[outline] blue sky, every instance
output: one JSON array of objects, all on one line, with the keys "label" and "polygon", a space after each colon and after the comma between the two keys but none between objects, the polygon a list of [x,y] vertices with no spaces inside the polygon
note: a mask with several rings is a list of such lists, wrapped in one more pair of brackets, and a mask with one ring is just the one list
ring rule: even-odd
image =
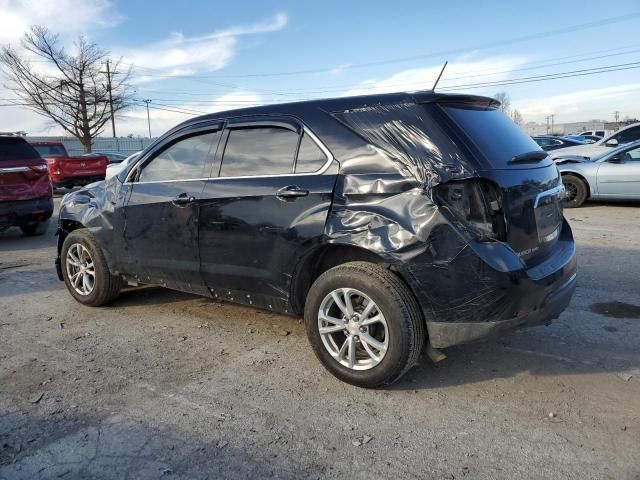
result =
[{"label": "blue sky", "polygon": [[[0,42],[15,42],[27,26],[36,22],[59,32],[68,44],[81,32],[134,66],[137,98],[152,99],[152,132],[157,135],[189,115],[158,108],[195,112],[219,110],[260,103],[381,91],[413,90],[430,87],[443,61],[451,62],[441,82],[442,88],[457,86],[468,93],[489,94],[505,90],[527,121],[543,121],[545,116],[553,112],[557,123],[597,118],[612,119],[616,109],[624,116],[640,116],[640,69],[514,85],[475,87],[471,84],[640,62],[640,4],[639,0],[602,1],[539,1],[535,2],[485,1],[306,2],[296,1],[242,1],[232,2],[188,1],[94,0],[49,2],[44,0],[0,0]],[[40,117],[6,106],[0,119],[0,131],[19,127],[31,133],[59,133]],[[147,113],[138,106],[119,119],[120,133],[145,134]],[[602,22],[589,28],[576,26]],[[616,16],[625,20],[607,21]]]}]

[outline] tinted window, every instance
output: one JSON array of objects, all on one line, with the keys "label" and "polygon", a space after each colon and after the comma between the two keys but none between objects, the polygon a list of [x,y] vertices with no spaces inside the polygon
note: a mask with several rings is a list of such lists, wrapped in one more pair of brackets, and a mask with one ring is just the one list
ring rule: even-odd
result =
[{"label": "tinted window", "polygon": [[302,138],[298,154],[295,171],[297,173],[310,173],[318,171],[327,161],[327,157],[321,149],[309,135],[305,133]]},{"label": "tinted window", "polygon": [[631,128],[620,133],[613,138],[617,139],[619,143],[628,143],[640,139],[640,126]]},{"label": "tinted window", "polygon": [[603,131],[597,131],[593,133],[594,135],[603,137],[605,136],[605,132]]},{"label": "tinted window", "polygon": [[193,179],[202,178],[204,174],[204,168],[213,155],[215,147],[220,137],[219,131],[189,137],[178,141],[165,149],[144,166],[138,181],[160,181]]},{"label": "tinted window", "polygon": [[66,156],[67,154],[65,148],[61,145],[35,145],[33,146],[41,156]]},{"label": "tinted window", "polygon": [[444,109],[456,122],[482,153],[494,168],[503,168],[508,167],[508,163],[514,156],[533,151],[537,151],[539,147],[530,137],[523,133],[519,127],[499,110],[485,110],[466,108],[445,107]]},{"label": "tinted window", "polygon": [[299,137],[297,133],[286,129],[275,127],[256,127],[230,130],[222,162],[220,175],[228,177],[285,174],[292,173],[294,157]]},{"label": "tinted window", "polygon": [[8,137],[0,137],[0,161],[30,160],[41,158],[37,151],[22,138]]}]

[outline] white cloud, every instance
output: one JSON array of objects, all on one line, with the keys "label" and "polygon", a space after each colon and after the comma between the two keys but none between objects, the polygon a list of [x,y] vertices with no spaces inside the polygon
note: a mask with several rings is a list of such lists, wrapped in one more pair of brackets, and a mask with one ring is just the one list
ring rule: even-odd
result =
[{"label": "white cloud", "polygon": [[556,115],[556,123],[611,118],[615,110],[620,110],[623,115],[636,116],[640,110],[640,82],[609,87],[575,91],[564,94],[511,101],[514,107],[518,108],[524,116],[526,121],[544,121],[544,117],[552,113]]},{"label": "white cloud", "polygon": [[[508,78],[512,70],[526,63],[526,59],[519,57],[496,57],[475,61],[467,60],[450,62],[446,69],[438,85],[439,90],[446,90],[448,86],[452,86],[476,82],[482,80],[496,81]],[[430,90],[442,68],[442,64],[428,67],[404,70],[384,79],[374,79],[366,80],[356,87],[351,89],[344,93],[345,96],[358,95],[373,93],[386,93],[402,91]],[[475,77],[463,78],[475,74],[484,74],[486,78]],[[493,72],[500,72],[490,75],[486,75]]]},{"label": "white cloud", "polygon": [[0,0],[0,44],[18,42],[31,25],[39,25],[47,27],[64,36],[74,37],[78,34],[89,32],[92,27],[105,27],[113,25],[121,21],[123,17],[116,12],[110,0]]},{"label": "white cloud", "polygon": [[124,56],[126,61],[139,68],[138,73],[138,81],[142,82],[160,79],[155,75],[182,76],[205,71],[214,71],[224,68],[234,57],[238,39],[241,36],[279,31],[287,25],[288,19],[285,14],[280,13],[267,20],[250,25],[233,27],[217,31],[201,36],[188,37],[176,31],[164,40],[139,47],[120,51]]}]

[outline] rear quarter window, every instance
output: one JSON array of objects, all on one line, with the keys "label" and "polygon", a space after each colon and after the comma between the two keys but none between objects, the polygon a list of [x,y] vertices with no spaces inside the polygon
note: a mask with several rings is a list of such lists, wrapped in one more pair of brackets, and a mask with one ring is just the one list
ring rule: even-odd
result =
[{"label": "rear quarter window", "polygon": [[22,138],[4,137],[0,137],[0,162],[6,161],[27,160],[32,160],[41,158],[38,152]]}]

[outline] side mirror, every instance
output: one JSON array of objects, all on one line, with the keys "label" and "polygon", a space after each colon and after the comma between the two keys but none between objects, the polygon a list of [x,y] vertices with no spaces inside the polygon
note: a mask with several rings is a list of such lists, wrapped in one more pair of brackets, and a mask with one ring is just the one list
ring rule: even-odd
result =
[{"label": "side mirror", "polygon": [[611,147],[618,146],[619,143],[617,139],[614,138],[607,141],[605,145]]},{"label": "side mirror", "polygon": [[617,155],[612,157],[607,160],[608,163],[615,163],[617,164],[622,163],[622,158],[619,156]]}]

